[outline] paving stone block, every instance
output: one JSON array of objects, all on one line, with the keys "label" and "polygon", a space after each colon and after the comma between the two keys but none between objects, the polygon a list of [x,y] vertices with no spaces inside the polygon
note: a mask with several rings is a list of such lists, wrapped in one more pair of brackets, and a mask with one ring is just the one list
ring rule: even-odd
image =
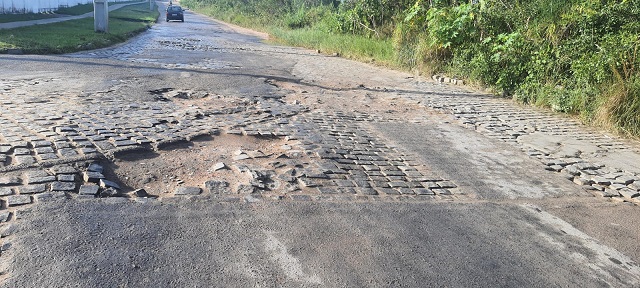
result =
[{"label": "paving stone block", "polygon": [[61,192],[56,191],[52,192],[47,192],[33,195],[35,201],[42,202],[54,200],[59,199],[66,199],[66,195],[65,192]]},{"label": "paving stone block", "polygon": [[121,189],[119,185],[116,182],[104,179],[100,179],[99,182],[100,187],[105,188],[113,188],[118,190]]},{"label": "paving stone block", "polygon": [[4,196],[13,195],[14,193],[14,192],[13,188],[9,187],[0,187],[0,196]]},{"label": "paving stone block", "polygon": [[12,147],[13,146],[7,145],[0,145],[0,153],[5,154],[9,153],[11,151]]},{"label": "paving stone block", "polygon": [[31,154],[31,150],[27,148],[15,148],[14,151],[14,155],[18,156],[19,155],[29,155]]},{"label": "paving stone block", "polygon": [[36,141],[31,143],[34,148],[45,147],[49,147],[53,145],[53,143],[49,141]]},{"label": "paving stone block", "polygon": [[592,181],[596,184],[603,185],[610,185],[612,180],[604,177],[598,176],[594,176],[596,177],[592,177]]},{"label": "paving stone block", "polygon": [[104,167],[98,163],[92,163],[87,167],[87,171],[94,172],[103,173],[104,171]]},{"label": "paving stone block", "polygon": [[3,211],[0,211],[0,223],[6,222],[10,219],[11,215],[11,212],[5,210],[1,210]]},{"label": "paving stone block", "polygon": [[388,183],[391,188],[407,188],[410,186],[406,183],[408,182],[400,181],[393,181]]},{"label": "paving stone block", "polygon": [[56,180],[56,177],[54,176],[39,176],[33,177],[29,176],[28,179],[27,184],[36,184],[47,183],[52,182]]},{"label": "paving stone block", "polygon": [[27,185],[19,187],[19,190],[20,194],[31,194],[42,193],[46,191],[47,189],[46,185],[44,184],[35,184],[33,185]]},{"label": "paving stone block", "polygon": [[15,156],[16,163],[19,165],[29,165],[34,164],[37,162],[35,158],[29,155],[17,155],[19,156]]},{"label": "paving stone block", "polygon": [[322,194],[337,194],[342,193],[335,187],[317,187],[318,192]]},{"label": "paving stone block", "polygon": [[89,182],[98,183],[100,179],[104,179],[105,177],[102,173],[98,172],[86,171],[83,174],[83,178],[85,182]]},{"label": "paving stone block", "polygon": [[10,195],[12,196],[7,196],[7,205],[10,206],[15,206],[29,204],[32,202],[31,197],[32,196],[26,195]]},{"label": "paving stone block", "polygon": [[61,175],[57,175],[57,180],[63,182],[74,182],[76,178],[74,174],[59,174]]},{"label": "paving stone block", "polygon": [[13,234],[18,230],[18,226],[16,224],[10,223],[0,224],[0,238],[4,238],[9,236]]},{"label": "paving stone block", "polygon": [[76,187],[76,184],[72,182],[63,182],[57,181],[52,183],[51,184],[51,190],[54,191],[75,191]]},{"label": "paving stone block", "polygon": [[54,153],[54,149],[51,147],[38,147],[40,148],[36,148],[33,150],[37,153],[35,154],[45,154]]},{"label": "paving stone block", "polygon": [[612,182],[618,184],[628,185],[634,182],[636,178],[636,177],[624,175],[616,178],[614,178],[616,179]]},{"label": "paving stone block", "polygon": [[445,196],[453,195],[453,194],[450,190],[446,189],[434,189],[436,190],[432,190],[438,195],[447,195]]},{"label": "paving stone block", "polygon": [[586,178],[582,176],[578,177],[575,177],[573,181],[575,183],[579,185],[587,186],[592,184],[594,183],[593,180]]},{"label": "paving stone block", "polygon": [[414,195],[416,194],[414,190],[410,188],[397,188],[397,189],[400,193],[402,195]]},{"label": "paving stone block", "polygon": [[382,195],[400,195],[400,193],[398,190],[390,188],[375,188],[381,196]]},{"label": "paving stone block", "polygon": [[357,188],[356,190],[360,193],[358,194],[369,195],[378,195],[378,192],[373,188]]},{"label": "paving stone block", "polygon": [[413,190],[415,194],[420,195],[435,195],[435,191],[434,193],[432,190],[425,188],[414,188]]},{"label": "paving stone block", "polygon": [[202,193],[202,189],[198,187],[188,187],[182,186],[175,189],[174,195],[198,195]]},{"label": "paving stone block", "polygon": [[640,197],[640,192],[639,192],[636,190],[628,188],[622,188],[624,189],[617,190],[619,194],[623,196],[624,198],[629,199],[633,198]]},{"label": "paving stone block", "polygon": [[0,177],[0,186],[18,185],[22,184],[22,180],[18,177],[12,176],[7,176],[3,177]]},{"label": "paving stone block", "polygon": [[81,195],[97,195],[100,187],[98,185],[92,184],[85,184],[80,186],[79,193]]},{"label": "paving stone block", "polygon": [[437,182],[438,186],[442,188],[446,188],[449,189],[453,188],[457,188],[457,185],[450,181],[439,181],[441,182]]},{"label": "paving stone block", "polygon": [[356,187],[356,184],[352,181],[348,180],[344,180],[336,179],[337,180],[333,180],[336,185],[340,187]]}]

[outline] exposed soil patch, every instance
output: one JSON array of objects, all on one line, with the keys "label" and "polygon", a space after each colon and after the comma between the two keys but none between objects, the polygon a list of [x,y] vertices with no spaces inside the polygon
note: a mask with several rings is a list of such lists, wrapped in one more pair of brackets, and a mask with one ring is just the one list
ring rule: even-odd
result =
[{"label": "exposed soil patch", "polygon": [[254,178],[249,171],[244,171],[242,167],[249,167],[253,170],[270,170],[275,171],[284,168],[289,165],[284,164],[286,156],[298,142],[274,138],[263,138],[225,134],[224,135],[199,138],[192,142],[184,142],[165,147],[163,150],[121,155],[109,168],[126,188],[131,190],[143,188],[151,194],[162,196],[174,192],[176,188],[184,186],[205,188],[204,182],[211,180],[225,181],[229,183],[230,192],[235,193],[240,185],[249,185]]}]

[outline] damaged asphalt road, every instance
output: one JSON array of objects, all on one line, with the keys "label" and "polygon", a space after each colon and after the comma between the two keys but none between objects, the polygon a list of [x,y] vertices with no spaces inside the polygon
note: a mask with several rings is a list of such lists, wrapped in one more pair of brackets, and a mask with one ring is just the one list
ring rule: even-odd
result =
[{"label": "damaged asphalt road", "polygon": [[300,49],[264,44],[265,36],[188,12],[185,23],[161,21],[147,32],[118,47],[57,56],[0,55],[0,193],[1,279],[3,287],[196,287],[221,286],[255,287],[434,286],[462,287],[639,287],[640,173],[637,143],[587,129],[573,120],[477,92],[466,87],[441,84],[417,76]]}]

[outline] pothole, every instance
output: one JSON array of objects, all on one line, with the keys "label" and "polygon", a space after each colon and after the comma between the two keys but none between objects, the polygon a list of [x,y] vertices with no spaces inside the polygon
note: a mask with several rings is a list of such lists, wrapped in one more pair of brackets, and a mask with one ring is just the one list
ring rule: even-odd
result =
[{"label": "pothole", "polygon": [[[141,188],[150,194],[160,196],[171,196],[184,187],[200,188],[201,192],[217,194],[246,194],[263,192],[284,193],[301,189],[296,182],[294,169],[304,167],[310,160],[299,150],[293,148],[300,143],[278,138],[265,138],[226,134],[217,136],[204,137],[188,142],[177,143],[163,148],[163,150],[131,153],[118,156],[114,162],[107,165],[107,170],[114,175],[104,175],[108,178],[117,179],[121,185],[121,189],[130,191]],[[291,175],[286,177],[281,175]]]}]

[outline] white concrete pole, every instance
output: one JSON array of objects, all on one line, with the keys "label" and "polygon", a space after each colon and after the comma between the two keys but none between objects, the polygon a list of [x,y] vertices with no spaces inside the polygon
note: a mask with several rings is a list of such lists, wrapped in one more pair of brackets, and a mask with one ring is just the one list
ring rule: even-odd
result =
[{"label": "white concrete pole", "polygon": [[94,0],[94,28],[95,32],[101,32],[108,33],[108,21],[109,15],[108,17],[109,12],[108,7],[108,0]]}]

